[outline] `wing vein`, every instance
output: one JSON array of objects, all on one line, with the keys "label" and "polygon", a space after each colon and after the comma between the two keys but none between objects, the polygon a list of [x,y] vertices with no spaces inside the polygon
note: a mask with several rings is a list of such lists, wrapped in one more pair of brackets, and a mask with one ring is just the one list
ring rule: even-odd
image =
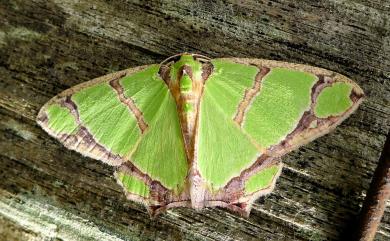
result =
[{"label": "wing vein", "polygon": [[261,88],[261,83],[265,76],[269,73],[270,69],[266,67],[262,67],[262,68],[257,74],[253,83],[252,87],[245,90],[245,93],[243,98],[239,104],[237,110],[236,114],[233,120],[240,126],[242,127],[244,120],[245,115],[247,112],[251,104],[259,92]]},{"label": "wing vein", "polygon": [[128,107],[128,108],[133,114],[137,120],[137,123],[140,129],[142,134],[147,130],[148,126],[148,125],[145,120],[143,114],[140,110],[135,104],[134,100],[132,98],[124,96],[124,90],[122,86],[118,81],[122,78],[115,78],[109,82],[110,85],[117,94],[120,101]]}]

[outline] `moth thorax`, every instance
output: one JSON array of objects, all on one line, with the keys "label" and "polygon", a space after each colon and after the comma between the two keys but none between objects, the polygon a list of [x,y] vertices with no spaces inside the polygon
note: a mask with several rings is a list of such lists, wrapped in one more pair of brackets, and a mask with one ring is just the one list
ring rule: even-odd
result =
[{"label": "moth thorax", "polygon": [[194,135],[196,131],[196,123],[201,92],[202,85],[198,85],[202,83],[201,79],[196,79],[194,72],[190,66],[185,65],[178,71],[178,76],[177,83],[179,91],[178,90],[179,94],[176,99],[179,110],[180,120],[185,141],[188,159],[192,162],[194,154],[193,155],[194,145]]},{"label": "moth thorax", "polygon": [[179,80],[180,97],[182,105],[182,111],[185,113],[192,113],[196,110],[196,106],[198,98],[199,93],[197,93],[195,88],[196,84],[199,80],[194,79],[187,73],[186,68],[188,66],[184,66],[182,74]]}]

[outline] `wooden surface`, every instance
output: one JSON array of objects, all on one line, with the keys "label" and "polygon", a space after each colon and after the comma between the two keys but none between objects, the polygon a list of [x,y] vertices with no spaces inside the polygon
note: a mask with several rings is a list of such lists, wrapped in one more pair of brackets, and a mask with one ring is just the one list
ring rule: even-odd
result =
[{"label": "wooden surface", "polygon": [[[354,230],[355,221],[382,149],[390,123],[390,1],[370,0],[345,1],[341,0],[325,1],[234,1],[230,2],[210,1],[162,1],[44,0],[18,1],[0,0],[0,240],[273,240],[347,240]],[[200,212],[183,208],[171,211],[151,221],[142,205],[127,201],[113,177],[111,167],[68,150],[39,128],[35,122],[35,117],[40,107],[50,98],[66,88],[113,71],[144,64],[157,63],[169,56],[184,51],[201,53],[213,57],[249,57],[273,59],[308,64],[333,70],[354,79],[365,91],[367,98],[356,113],[333,132],[292,153],[284,158],[285,167],[273,193],[257,201],[249,218],[240,218],[220,208],[207,209]],[[375,240],[390,240],[390,210],[387,208]]]}]

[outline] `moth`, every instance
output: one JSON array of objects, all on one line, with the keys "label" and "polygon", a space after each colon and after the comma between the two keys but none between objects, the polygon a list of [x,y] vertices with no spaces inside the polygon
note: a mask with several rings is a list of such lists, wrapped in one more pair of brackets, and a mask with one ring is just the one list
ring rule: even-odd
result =
[{"label": "moth", "polygon": [[115,167],[114,177],[122,187],[128,199],[144,204],[152,217],[173,207],[190,207],[198,210],[207,207],[223,207],[242,216],[248,216],[254,200],[271,192],[282,169],[281,157],[316,138],[329,132],[356,110],[364,96],[362,89],[351,80],[340,74],[327,70],[310,66],[269,60],[245,58],[225,58],[213,59],[197,54],[184,53],[171,57],[159,64],[147,65],[128,69],[103,76],[67,89],[53,98],[42,107],[37,117],[38,124],[66,147]]}]

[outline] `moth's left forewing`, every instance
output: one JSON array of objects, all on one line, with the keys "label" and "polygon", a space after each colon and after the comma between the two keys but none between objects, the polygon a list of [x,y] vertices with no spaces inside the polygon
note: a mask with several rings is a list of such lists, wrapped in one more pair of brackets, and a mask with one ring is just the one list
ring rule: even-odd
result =
[{"label": "moth's left forewing", "polygon": [[330,132],[354,112],[362,102],[364,98],[364,94],[362,90],[358,85],[348,78],[342,75],[333,72],[331,75],[321,75],[319,80],[312,91],[312,100],[311,109],[303,114],[303,115],[295,129],[280,143],[271,150],[272,155],[277,156],[281,156],[306,144],[313,140]]},{"label": "moth's left forewing", "polygon": [[[364,98],[364,92],[354,81],[343,75],[326,69],[315,67],[307,65],[260,59],[238,58],[228,58],[224,60],[244,64],[256,66],[260,69],[266,68],[271,71],[274,69],[283,69],[300,72],[313,76],[315,79],[310,90],[310,104],[307,109],[301,112],[299,119],[286,135],[280,137],[278,142],[273,143],[267,147],[266,154],[273,157],[280,157],[291,151],[296,149],[323,135],[327,134],[352,114],[362,102]],[[284,81],[290,81],[287,77]],[[261,87],[260,90],[258,94],[261,94]]]}]

